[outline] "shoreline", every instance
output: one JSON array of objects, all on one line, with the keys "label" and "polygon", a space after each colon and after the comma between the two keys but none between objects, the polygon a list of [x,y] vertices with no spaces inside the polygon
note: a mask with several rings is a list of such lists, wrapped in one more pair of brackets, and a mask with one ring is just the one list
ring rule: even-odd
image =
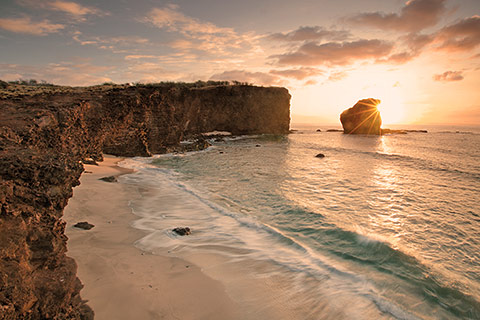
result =
[{"label": "shoreline", "polygon": [[[236,305],[229,297],[221,283],[207,276],[196,266],[182,259],[144,252],[134,246],[134,242],[148,234],[131,226],[133,222],[139,218],[131,212],[128,202],[137,192],[135,187],[119,183],[111,183],[97,180],[106,176],[118,176],[134,172],[132,170],[119,167],[117,163],[124,159],[106,155],[104,161],[97,165],[85,165],[85,170],[80,179],[81,185],[74,189],[73,195],[65,209],[63,218],[67,223],[65,234],[69,237],[67,255],[75,259],[78,266],[77,274],[84,286],[80,295],[94,311],[97,319],[236,319]],[[73,227],[75,223],[85,221],[95,226],[90,230],[84,230]]]}]

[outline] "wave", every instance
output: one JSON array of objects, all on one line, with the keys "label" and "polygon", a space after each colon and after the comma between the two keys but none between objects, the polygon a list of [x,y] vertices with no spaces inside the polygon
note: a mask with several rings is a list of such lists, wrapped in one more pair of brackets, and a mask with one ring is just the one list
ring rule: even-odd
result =
[{"label": "wave", "polygon": [[[384,294],[378,289],[365,289],[365,277],[351,271],[348,266],[357,265],[387,276],[393,288],[396,281],[401,281],[419,301],[426,301],[435,308],[439,308],[456,317],[467,319],[474,319],[480,317],[480,305],[478,301],[448,283],[413,256],[409,255],[394,247],[387,239],[357,231],[344,230],[333,224],[324,222],[321,214],[296,207],[289,207],[278,214],[284,217],[291,217],[308,215],[313,216],[319,221],[315,227],[280,228],[261,221],[249,215],[234,211],[209,199],[209,196],[187,184],[179,181],[172,170],[157,168],[144,161],[136,166],[151,178],[150,185],[155,187],[155,173],[167,178],[172,187],[179,189],[185,194],[196,199],[219,215],[231,218],[238,224],[238,228],[226,232],[222,231],[222,225],[215,225],[212,229],[219,234],[223,232],[237,238],[245,245],[247,250],[234,251],[253,259],[265,260],[281,266],[291,272],[302,273],[321,279],[326,277],[347,285],[350,290],[368,299],[382,311],[398,319],[417,319],[416,315],[407,310],[409,306],[396,299],[394,290]],[[249,242],[247,234],[252,233],[256,234],[254,242]],[[136,183],[141,184],[145,183],[144,178],[137,177]],[[300,239],[297,235],[306,235],[308,239]],[[214,249],[218,251],[222,247],[219,243]],[[245,212],[255,210],[254,208],[246,208]],[[384,285],[378,280],[377,287]],[[203,245],[197,244],[199,248]]]},{"label": "wave", "polygon": [[322,237],[321,241],[333,244],[325,247],[329,252],[343,259],[352,261],[362,265],[367,265],[379,272],[393,276],[410,285],[412,289],[417,296],[421,297],[435,305],[440,305],[454,315],[463,319],[476,319],[480,317],[480,302],[476,300],[473,296],[466,294],[461,291],[439,274],[433,271],[414,256],[393,247],[389,242],[373,237],[367,237],[363,234],[334,227],[336,228],[327,228],[321,231]]}]

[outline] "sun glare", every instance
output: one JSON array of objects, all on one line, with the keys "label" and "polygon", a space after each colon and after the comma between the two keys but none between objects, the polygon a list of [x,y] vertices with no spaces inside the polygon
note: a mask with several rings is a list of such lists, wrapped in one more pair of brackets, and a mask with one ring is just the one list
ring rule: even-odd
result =
[{"label": "sun glare", "polygon": [[405,112],[404,107],[400,101],[392,100],[387,98],[385,99],[380,99],[383,101],[378,106],[382,120],[383,125],[395,124],[399,124],[404,122],[405,118]]},{"label": "sun glare", "polygon": [[403,102],[404,100],[402,96],[402,90],[397,87],[388,87],[384,86],[386,87],[381,88],[381,92],[378,93],[377,96],[382,102],[377,106],[381,116],[383,126],[388,125],[405,123],[406,117],[405,107]]}]

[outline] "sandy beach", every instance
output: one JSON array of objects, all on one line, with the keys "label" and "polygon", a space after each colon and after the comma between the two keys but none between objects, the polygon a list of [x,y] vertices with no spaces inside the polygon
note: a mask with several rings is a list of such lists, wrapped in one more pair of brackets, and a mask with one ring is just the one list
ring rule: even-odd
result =
[{"label": "sandy beach", "polygon": [[[106,156],[104,161],[97,165],[85,165],[85,170],[80,179],[81,185],[74,189],[74,194],[64,212],[64,219],[67,223],[66,232],[68,239],[68,255],[76,260],[78,267],[78,276],[84,285],[81,294],[94,311],[97,319],[236,319],[236,305],[227,295],[221,283],[208,277],[196,266],[181,259],[177,258],[149,254],[134,247],[134,242],[146,234],[142,231],[131,227],[131,223],[136,219],[128,206],[128,200],[135,196],[136,189],[125,184],[105,182],[99,179],[106,176],[118,176],[132,171],[115,166],[122,158]],[[73,227],[74,223],[85,221],[95,226],[90,231]]]}]

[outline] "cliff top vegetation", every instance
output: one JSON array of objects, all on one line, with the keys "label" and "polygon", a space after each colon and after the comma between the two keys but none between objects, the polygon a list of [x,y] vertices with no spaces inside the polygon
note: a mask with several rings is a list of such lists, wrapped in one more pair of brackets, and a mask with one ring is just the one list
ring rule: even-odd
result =
[{"label": "cliff top vegetation", "polygon": [[165,81],[154,83],[141,83],[141,82],[121,84],[116,84],[112,82],[107,82],[97,85],[85,87],[80,86],[76,87],[57,85],[48,82],[44,80],[26,79],[28,80],[21,79],[14,81],[8,81],[8,82],[0,80],[0,99],[6,99],[25,96],[31,96],[39,94],[46,94],[63,93],[83,91],[107,91],[113,89],[123,89],[128,87],[147,88],[170,88],[193,89],[221,86],[254,86],[253,84],[245,82],[233,81],[198,81],[189,83],[187,82],[179,82]]}]

